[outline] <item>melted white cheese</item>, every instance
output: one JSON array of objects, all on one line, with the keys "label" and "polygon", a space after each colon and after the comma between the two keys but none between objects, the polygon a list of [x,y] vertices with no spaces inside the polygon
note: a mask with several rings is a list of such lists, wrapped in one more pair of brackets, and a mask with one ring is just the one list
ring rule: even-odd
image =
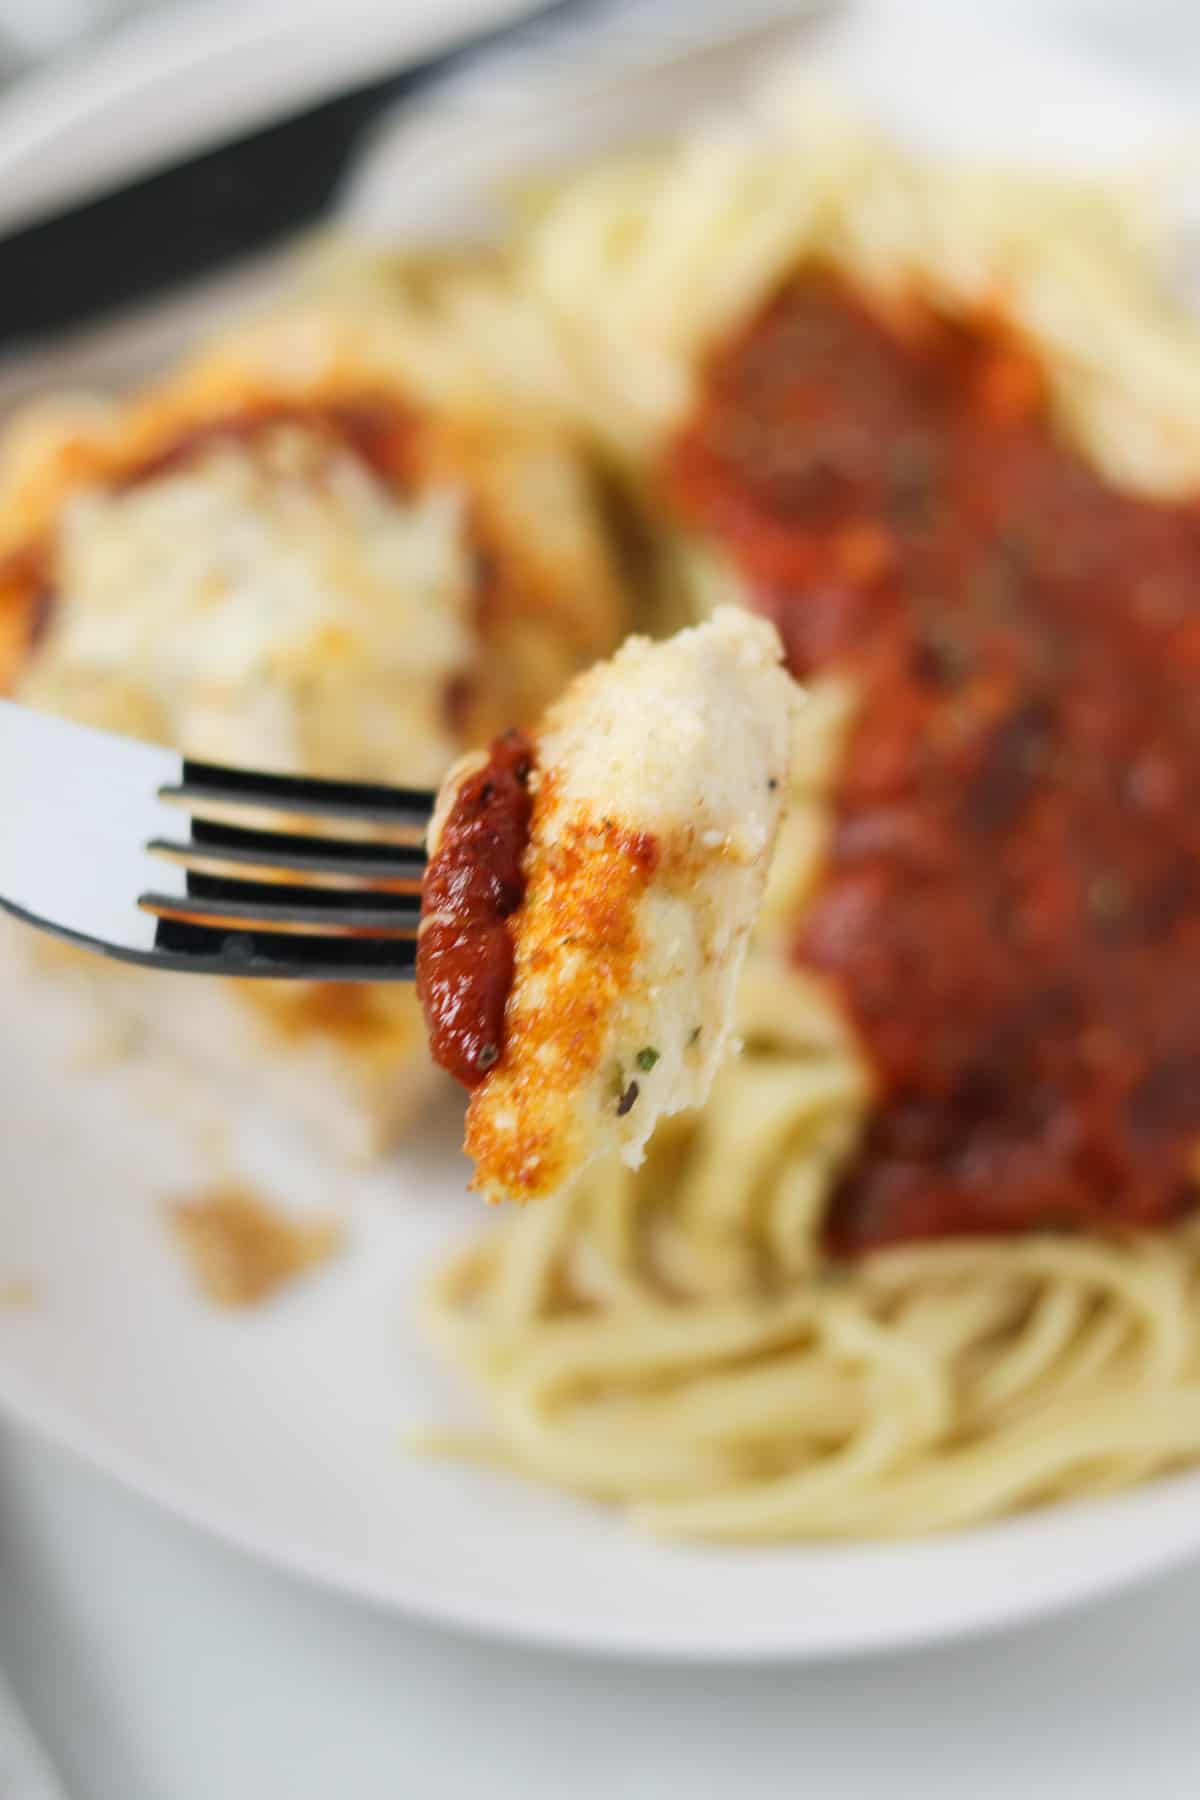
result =
[{"label": "melted white cheese", "polygon": [[187,463],[123,491],[81,493],[65,508],[56,543],[56,603],[51,630],[25,681],[21,697],[35,704],[168,741],[201,758],[423,784],[437,780],[454,750],[444,706],[447,684],[475,664],[474,575],[461,495],[448,486],[399,497],[356,458],[294,425],[279,425],[252,442],[216,442]]}]

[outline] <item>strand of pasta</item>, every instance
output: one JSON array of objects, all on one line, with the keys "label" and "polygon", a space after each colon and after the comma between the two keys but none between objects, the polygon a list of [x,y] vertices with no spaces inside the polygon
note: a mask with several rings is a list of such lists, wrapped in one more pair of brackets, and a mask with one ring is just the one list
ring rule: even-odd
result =
[{"label": "strand of pasta", "polygon": [[[778,1286],[767,1230],[773,1191],[785,1181],[792,1151],[781,1139],[757,1203],[748,1204],[740,1137],[707,1117],[655,1152],[658,1164],[637,1175],[620,1167],[593,1173],[574,1194],[517,1215],[439,1274],[428,1298],[436,1335],[478,1387],[498,1438],[487,1455],[555,1484],[624,1503],[653,1531],[753,1540],[925,1531],[987,1517],[1021,1503],[1122,1487],[1200,1452],[1200,1233],[1191,1225],[1159,1237],[1106,1242],[1066,1237],[938,1244],[878,1252],[846,1275],[822,1269],[815,1255],[805,1278]],[[705,1216],[696,1194],[712,1194],[715,1170],[742,1199],[740,1283],[681,1285],[679,1258],[658,1259],[664,1227]],[[778,1070],[779,1060],[751,1051],[723,1083],[745,1104],[745,1081]],[[815,1095],[829,1091],[828,1057],[787,1065],[801,1091],[807,1066]],[[460,1441],[440,1448],[479,1455],[479,1446]],[[687,1155],[702,1134],[704,1157]],[[716,1119],[731,1096],[716,1095]]]},{"label": "strand of pasta", "polygon": [[[742,994],[744,1057],[724,1073],[702,1117],[663,1132],[643,1170],[593,1170],[574,1193],[507,1221],[439,1274],[428,1297],[429,1328],[478,1389],[493,1437],[441,1446],[491,1457],[541,1480],[620,1503],[651,1531],[745,1541],[907,1534],[980,1521],[1019,1506],[1116,1489],[1200,1455],[1200,1231],[1191,1225],[1146,1238],[1036,1237],[923,1245],[876,1253],[839,1272],[822,1262],[819,1227],[831,1184],[853,1149],[870,1101],[870,1082],[823,992],[772,952],[818,869],[828,823],[825,801],[856,700],[844,683],[820,681],[800,717],[792,810]],[[1194,488],[1200,476],[1200,329],[1165,297],[1163,245],[1147,185],[1103,186],[908,160],[783,77],[741,123],[718,127],[663,155],[616,158],[536,196],[501,279],[452,281],[441,304],[490,370],[522,397],[580,425],[638,480],[688,405],[703,352],[805,257],[830,260],[888,305],[917,288],[952,309],[999,303],[1043,352],[1062,425],[1113,480],[1159,494]],[[705,605],[737,584],[713,550],[667,535],[662,561],[677,604]]]}]

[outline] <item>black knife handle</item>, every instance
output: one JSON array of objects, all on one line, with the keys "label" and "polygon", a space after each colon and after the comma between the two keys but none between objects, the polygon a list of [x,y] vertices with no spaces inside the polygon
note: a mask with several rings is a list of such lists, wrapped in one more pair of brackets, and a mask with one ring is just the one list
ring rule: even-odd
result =
[{"label": "black knife handle", "polygon": [[328,205],[361,134],[385,110],[494,45],[519,39],[521,33],[579,4],[579,0],[556,0],[550,5],[403,70],[363,84],[287,118],[152,173],[118,189],[0,237],[0,349],[45,338],[152,295],[169,286],[209,274],[312,223]]}]

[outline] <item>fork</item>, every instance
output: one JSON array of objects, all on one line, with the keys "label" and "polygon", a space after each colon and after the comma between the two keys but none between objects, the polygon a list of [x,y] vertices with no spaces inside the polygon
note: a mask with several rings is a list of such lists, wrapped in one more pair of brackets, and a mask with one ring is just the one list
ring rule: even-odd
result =
[{"label": "fork", "polygon": [[0,907],[26,923],[106,956],[154,967],[233,977],[362,980],[413,979],[425,837],[435,798],[431,792],[369,783],[284,776],[202,762],[162,748],[0,701]]}]

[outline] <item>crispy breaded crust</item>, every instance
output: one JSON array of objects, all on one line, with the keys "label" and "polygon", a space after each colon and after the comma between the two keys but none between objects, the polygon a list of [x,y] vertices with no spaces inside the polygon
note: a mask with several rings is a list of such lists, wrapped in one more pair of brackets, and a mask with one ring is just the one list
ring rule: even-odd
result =
[{"label": "crispy breaded crust", "polygon": [[[560,831],[535,838],[527,863],[527,902],[518,924],[520,973],[506,1015],[506,1046],[503,1064],[473,1096],[467,1115],[465,1149],[477,1166],[476,1185],[520,1199],[554,1191],[585,1154],[585,1138],[593,1123],[580,1106],[580,1093],[603,1066],[614,1007],[634,982],[643,947],[638,918],[640,901],[659,868],[660,850],[655,838],[579,812]],[[537,802],[544,819],[552,808],[552,775],[543,779]]]}]

